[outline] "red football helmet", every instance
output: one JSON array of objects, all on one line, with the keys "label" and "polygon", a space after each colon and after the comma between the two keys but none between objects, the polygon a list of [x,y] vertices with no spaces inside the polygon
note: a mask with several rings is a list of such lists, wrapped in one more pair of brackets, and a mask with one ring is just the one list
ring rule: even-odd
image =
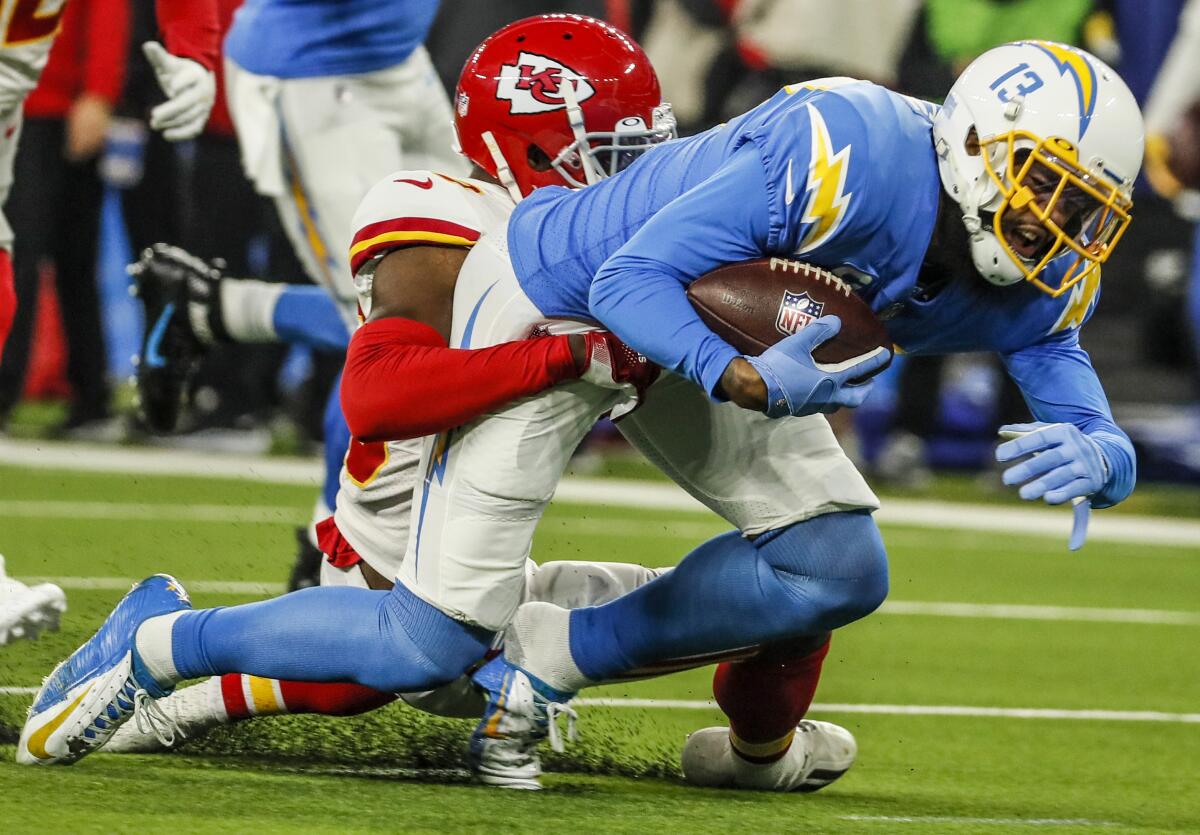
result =
[{"label": "red football helmet", "polygon": [[459,78],[455,96],[455,126],[460,152],[500,181],[517,200],[541,185],[585,186],[624,168],[642,151],[675,135],[675,124],[668,105],[663,104],[658,79],[646,55],[634,41],[611,25],[584,15],[546,14],[511,23],[486,39],[469,58]]}]

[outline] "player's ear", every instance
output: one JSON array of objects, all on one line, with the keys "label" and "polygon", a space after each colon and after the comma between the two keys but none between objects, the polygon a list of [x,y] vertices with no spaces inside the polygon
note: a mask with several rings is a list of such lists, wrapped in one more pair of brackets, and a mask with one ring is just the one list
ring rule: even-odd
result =
[{"label": "player's ear", "polygon": [[974,125],[970,129],[964,142],[965,149],[968,155],[973,156],[979,156],[981,152],[981,148],[978,135]]}]

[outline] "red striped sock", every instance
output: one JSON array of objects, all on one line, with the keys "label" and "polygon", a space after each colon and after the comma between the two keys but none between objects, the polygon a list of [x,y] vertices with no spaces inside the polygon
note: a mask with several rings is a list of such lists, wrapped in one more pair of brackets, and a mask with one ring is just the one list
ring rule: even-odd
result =
[{"label": "red striped sock", "polygon": [[730,721],[730,739],[735,752],[750,762],[769,763],[780,759],[790,747],[797,723],[804,717],[814,698],[823,662],[829,648],[829,634],[771,646],[758,655],[744,661],[728,662],[719,665],[714,676],[713,689],[717,702]]},{"label": "red striped sock", "polygon": [[356,715],[378,708],[395,700],[393,695],[352,683],[320,683],[277,680],[239,674],[227,674],[220,678],[221,697],[229,720],[236,721],[256,716],[310,713],[338,716]]}]

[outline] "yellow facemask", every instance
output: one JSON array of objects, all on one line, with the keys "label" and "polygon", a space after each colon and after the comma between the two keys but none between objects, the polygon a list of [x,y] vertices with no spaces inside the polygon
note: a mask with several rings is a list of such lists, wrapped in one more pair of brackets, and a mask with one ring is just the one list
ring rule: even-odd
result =
[{"label": "yellow facemask", "polygon": [[[980,141],[985,169],[1004,197],[994,216],[993,229],[1003,249],[1019,267],[1028,281],[1053,297],[1064,294],[1108,259],[1130,222],[1132,201],[1117,183],[1085,169],[1080,165],[1075,145],[1061,138],[1043,139],[1024,131],[1009,131]],[[1050,235],[1032,259],[1016,253],[1006,234],[1005,222],[1012,212],[1029,211]],[[1069,250],[1077,256],[1056,287],[1049,285],[1040,277],[1049,263]],[[996,146],[1003,146],[1006,164],[1003,172],[998,172],[991,161]]]}]

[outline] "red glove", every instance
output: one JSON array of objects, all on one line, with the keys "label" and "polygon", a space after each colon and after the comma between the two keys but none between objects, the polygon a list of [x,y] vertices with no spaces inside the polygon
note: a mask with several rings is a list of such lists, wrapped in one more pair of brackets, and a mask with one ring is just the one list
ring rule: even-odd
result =
[{"label": "red glove", "polygon": [[616,421],[630,413],[640,406],[650,385],[654,383],[660,373],[660,368],[643,355],[637,353],[612,333],[605,331],[595,331],[584,334],[586,364],[580,372],[580,378],[600,387],[620,390],[626,393],[626,398],[612,409],[611,418]]}]

